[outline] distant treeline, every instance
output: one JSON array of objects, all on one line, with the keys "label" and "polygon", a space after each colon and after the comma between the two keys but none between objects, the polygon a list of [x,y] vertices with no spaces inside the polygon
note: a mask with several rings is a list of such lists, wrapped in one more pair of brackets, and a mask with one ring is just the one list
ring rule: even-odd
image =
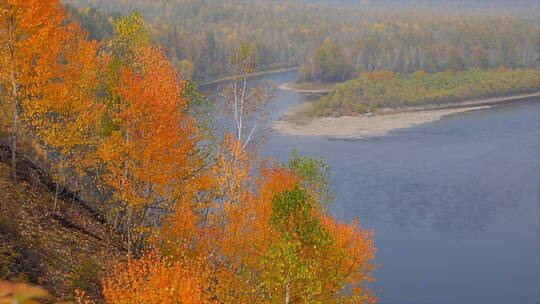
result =
[{"label": "distant treeline", "polygon": [[316,116],[333,116],[352,115],[376,111],[383,108],[390,108],[395,109],[404,107],[451,103],[473,99],[540,91],[540,70],[524,69],[517,69],[513,70],[502,68],[494,70],[487,70],[473,69],[465,71],[455,71],[451,70],[432,74],[421,71],[406,75],[396,74],[391,71],[364,72],[359,78],[344,83],[334,88],[330,94],[314,102],[309,113]]},{"label": "distant treeline", "polygon": [[155,41],[163,45],[169,58],[186,76],[202,80],[215,79],[227,75],[229,59],[234,50],[244,43],[248,43],[256,50],[259,69],[270,69],[302,65],[302,80],[326,82],[350,79],[364,71],[386,69],[402,73],[409,73],[421,69],[432,73],[451,68],[457,70],[473,67],[486,68],[502,66],[510,68],[536,67],[540,61],[540,29],[537,18],[525,9],[519,17],[514,11],[505,14],[501,9],[490,13],[461,10],[433,10],[395,7],[391,5],[384,8],[362,8],[286,2],[226,0],[180,0],[158,1],[136,0],[63,0],[77,9],[75,15],[94,37],[109,37],[112,32],[112,25],[119,14],[126,14],[135,9],[143,15]]},{"label": "distant treeline", "polygon": [[336,82],[356,77],[365,71],[388,70],[401,73],[410,73],[421,69],[431,73],[447,70],[465,70],[471,68],[495,68],[499,66],[510,68],[536,68],[540,63],[540,28],[534,26],[534,22],[516,19],[491,18],[451,17],[436,16],[437,20],[429,20],[430,17],[418,15],[409,22],[399,18],[391,21],[382,21],[370,24],[365,22],[360,29],[350,29],[351,35],[349,43],[341,44],[330,42],[316,49],[307,59],[300,69],[300,80],[314,82]]},{"label": "distant treeline", "polygon": [[349,7],[398,7],[402,8],[413,7],[423,7],[437,9],[457,8],[476,9],[496,9],[503,8],[505,9],[518,7],[539,8],[540,4],[535,0],[516,0],[512,1],[502,0],[288,0],[291,1],[310,3],[315,3],[329,5],[337,5]]}]

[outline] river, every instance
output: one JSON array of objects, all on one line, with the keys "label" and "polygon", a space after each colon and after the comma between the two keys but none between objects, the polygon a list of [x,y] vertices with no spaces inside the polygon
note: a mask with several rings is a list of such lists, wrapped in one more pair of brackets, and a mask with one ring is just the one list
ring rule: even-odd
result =
[{"label": "river", "polygon": [[[261,151],[264,156],[287,161],[293,148],[315,157],[322,157],[331,167],[331,189],[337,195],[332,211],[338,219],[348,221],[356,217],[364,228],[375,230],[375,244],[378,249],[376,262],[381,265],[375,272],[376,282],[370,286],[379,294],[380,304],[514,304],[540,304],[540,99],[505,104],[486,109],[449,116],[441,120],[359,140],[343,140],[321,137],[299,137],[274,133],[269,136]],[[271,118],[278,119],[287,108],[306,101],[305,96],[292,91],[278,89],[275,93]],[[277,85],[296,80],[296,71],[260,77]]]}]

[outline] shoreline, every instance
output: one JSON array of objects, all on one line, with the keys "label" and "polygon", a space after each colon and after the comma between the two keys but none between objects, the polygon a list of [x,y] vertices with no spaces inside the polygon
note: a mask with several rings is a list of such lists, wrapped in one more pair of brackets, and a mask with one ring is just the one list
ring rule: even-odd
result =
[{"label": "shoreline", "polygon": [[492,105],[540,96],[540,91],[535,93],[521,94],[510,96],[479,99],[441,105],[433,105],[417,107],[410,107],[398,110],[399,112],[389,114],[377,115],[344,116],[336,117],[311,117],[305,114],[305,110],[309,107],[310,103],[305,103],[289,108],[279,120],[273,123],[272,129],[280,133],[299,136],[322,136],[342,138],[361,138],[372,135],[382,135],[392,130],[404,128],[439,120],[446,116],[471,111],[490,108]]},{"label": "shoreline", "polygon": [[[257,72],[249,74],[248,77],[249,78],[260,76],[275,74],[293,71],[298,70],[299,67],[290,67],[286,68],[283,68],[264,71]],[[218,79],[205,82],[199,85],[199,87],[203,87],[208,86],[231,80],[235,77],[231,76],[227,76],[229,77],[225,77]]]},{"label": "shoreline", "polygon": [[313,89],[315,90],[298,89],[294,88],[290,85],[293,83],[283,83],[277,88],[284,90],[289,90],[294,91],[298,93],[309,94],[325,94],[330,93],[332,89]]}]

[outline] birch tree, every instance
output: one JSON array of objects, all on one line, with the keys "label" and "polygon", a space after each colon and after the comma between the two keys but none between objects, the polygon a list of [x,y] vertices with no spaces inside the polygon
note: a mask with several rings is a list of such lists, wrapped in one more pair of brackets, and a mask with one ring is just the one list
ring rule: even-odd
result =
[{"label": "birch tree", "polygon": [[233,125],[231,132],[236,140],[242,143],[242,151],[262,135],[262,131],[265,127],[267,105],[272,97],[273,88],[261,86],[250,80],[250,76],[255,72],[256,62],[256,55],[254,49],[247,44],[242,44],[236,51],[229,61],[232,72],[232,79],[229,84],[219,95],[224,98],[224,104],[225,112],[231,120]]},{"label": "birch tree", "polygon": [[23,125],[24,108],[31,107],[35,100],[43,97],[41,90],[44,84],[52,82],[56,78],[59,64],[59,59],[66,41],[70,36],[70,25],[66,25],[63,10],[58,0],[1,0],[0,5],[0,82],[2,96],[0,103],[1,112],[10,124],[9,144],[11,152],[12,180],[17,180],[17,155],[19,151]]}]

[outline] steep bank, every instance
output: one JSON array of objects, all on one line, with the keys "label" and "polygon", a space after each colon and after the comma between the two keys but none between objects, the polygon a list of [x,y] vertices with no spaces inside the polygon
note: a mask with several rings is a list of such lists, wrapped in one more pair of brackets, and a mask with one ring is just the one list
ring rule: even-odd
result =
[{"label": "steep bank", "polygon": [[0,155],[0,280],[5,280],[29,283],[43,286],[56,298],[64,301],[73,299],[75,289],[84,290],[95,299],[99,299],[101,273],[106,272],[109,264],[124,255],[121,238],[87,208],[66,195],[59,199],[56,215],[51,214],[55,195],[40,178],[40,173],[29,167],[20,165],[22,180],[13,183],[10,178],[10,168],[2,161],[2,155]]},{"label": "steep bank", "polygon": [[492,105],[505,102],[521,100],[540,96],[540,92],[529,94],[522,94],[513,96],[481,99],[443,105],[439,105],[403,108],[397,113],[367,116],[368,115],[331,117],[312,117],[305,113],[311,104],[305,103],[289,109],[279,121],[274,122],[273,129],[281,133],[300,136],[319,136],[342,137],[360,138],[370,135],[379,135],[395,129],[404,128],[437,120],[448,115],[487,108]]}]

